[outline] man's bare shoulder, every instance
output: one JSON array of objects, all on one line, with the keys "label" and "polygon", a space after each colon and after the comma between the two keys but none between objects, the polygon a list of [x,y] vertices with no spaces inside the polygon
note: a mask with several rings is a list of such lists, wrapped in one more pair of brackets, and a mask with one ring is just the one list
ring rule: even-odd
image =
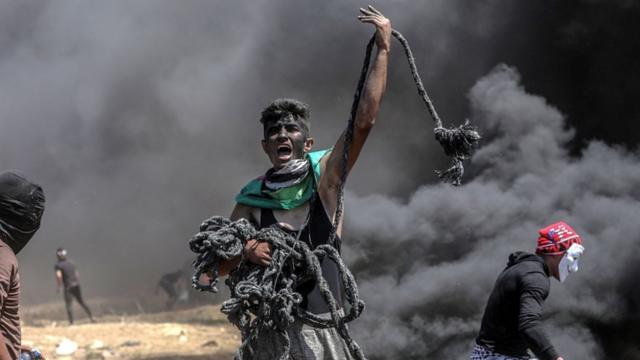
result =
[{"label": "man's bare shoulder", "polygon": [[246,219],[253,223],[256,223],[257,215],[261,209],[254,207],[238,203],[237,202],[229,218],[234,221],[241,219]]},{"label": "man's bare shoulder", "polygon": [[319,161],[320,171],[320,177],[318,183],[318,188],[327,186],[326,175],[328,166],[331,156],[333,152],[333,149],[329,149],[322,157]]}]

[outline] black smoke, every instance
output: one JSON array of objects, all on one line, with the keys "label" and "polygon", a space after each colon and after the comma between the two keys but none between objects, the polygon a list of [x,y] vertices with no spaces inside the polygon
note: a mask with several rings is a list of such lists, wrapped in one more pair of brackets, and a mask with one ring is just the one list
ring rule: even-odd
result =
[{"label": "black smoke", "polygon": [[543,98],[529,93],[522,86],[516,69],[501,64],[476,83],[470,91],[471,117],[488,138],[471,161],[478,175],[461,188],[438,185],[423,185],[406,201],[381,195],[349,197],[350,211],[347,224],[350,234],[347,253],[360,280],[362,295],[369,307],[363,319],[354,328],[373,358],[464,358],[470,351],[488,295],[497,276],[506,263],[508,254],[518,250],[534,251],[538,228],[558,220],[566,220],[583,235],[586,250],[581,270],[560,287],[555,281],[546,306],[546,324],[553,341],[567,359],[636,358],[639,350],[634,340],[638,323],[637,290],[631,284],[639,274],[636,259],[640,229],[636,215],[640,210],[640,159],[637,153],[593,140],[578,158],[570,156],[568,144],[574,139],[575,130],[566,125],[564,116]]},{"label": "black smoke", "polygon": [[[448,164],[431,134],[431,122],[418,98],[399,47],[394,44],[388,86],[379,121],[348,183],[346,253],[360,277],[369,306],[365,318],[354,326],[370,355],[390,359],[405,354],[418,358],[445,358],[468,351],[486,295],[509,250],[527,247],[536,229],[547,221],[562,216],[582,230],[589,241],[584,269],[564,288],[553,288],[548,311],[561,328],[562,344],[574,358],[612,357],[628,350],[633,358],[633,329],[637,327],[638,294],[633,288],[636,229],[632,225],[637,202],[638,71],[638,3],[631,1],[422,1],[389,0],[374,3],[410,41],[426,86],[446,124],[459,123],[469,116],[488,136],[469,168],[467,184],[458,190],[439,185],[432,171]],[[278,97],[295,97],[311,104],[311,131],[320,147],[330,147],[344,127],[371,27],[356,22],[357,8],[366,3],[306,1],[172,1],[46,2],[29,0],[0,2],[0,169],[17,168],[44,187],[48,202],[40,232],[20,255],[24,302],[31,303],[54,299],[53,265],[56,247],[65,246],[79,267],[85,292],[90,296],[128,295],[146,292],[164,272],[175,270],[190,259],[186,241],[203,219],[213,214],[229,214],[235,193],[243,183],[266,170],[267,162],[259,147],[259,113],[266,104]],[[574,301],[581,295],[576,311],[567,312],[563,300]],[[496,111],[500,106],[517,107],[518,111]],[[499,62],[513,66],[492,71]],[[629,336],[613,337],[614,329]],[[559,171],[567,181],[554,180]]]}]

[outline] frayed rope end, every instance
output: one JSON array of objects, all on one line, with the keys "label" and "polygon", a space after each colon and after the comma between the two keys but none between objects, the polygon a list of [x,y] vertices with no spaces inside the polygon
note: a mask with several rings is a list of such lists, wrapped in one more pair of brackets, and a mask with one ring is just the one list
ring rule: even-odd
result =
[{"label": "frayed rope end", "polygon": [[466,120],[464,124],[452,129],[438,127],[433,130],[436,138],[443,148],[446,155],[453,158],[453,163],[451,167],[444,171],[436,171],[436,173],[442,181],[449,183],[455,186],[460,186],[464,172],[463,160],[470,157],[474,149],[478,144],[481,139],[481,137],[477,130],[470,124],[469,120]]},{"label": "frayed rope end", "polygon": [[464,169],[462,159],[457,157],[453,159],[453,163],[451,167],[444,171],[440,171],[436,170],[435,172],[438,176],[443,182],[449,183],[455,186],[460,186],[461,184],[462,177],[464,173]]},{"label": "frayed rope end", "polygon": [[212,279],[209,284],[205,285],[206,284],[201,284],[197,278],[193,276],[192,281],[192,288],[199,291],[204,292],[218,293],[218,289],[216,285],[217,285],[218,281],[217,279]]},{"label": "frayed rope end", "polygon": [[449,156],[459,158],[466,158],[470,157],[474,147],[478,145],[481,137],[477,130],[470,124],[469,120],[466,120],[465,123],[455,128],[451,129],[440,127],[434,129],[435,137],[444,149],[446,155]]}]

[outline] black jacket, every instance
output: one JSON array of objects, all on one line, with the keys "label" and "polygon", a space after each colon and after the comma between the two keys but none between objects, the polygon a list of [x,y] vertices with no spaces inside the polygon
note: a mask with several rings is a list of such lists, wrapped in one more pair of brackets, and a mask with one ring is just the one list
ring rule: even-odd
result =
[{"label": "black jacket", "polygon": [[541,360],[554,360],[559,356],[543,330],[541,323],[542,306],[549,293],[550,286],[549,273],[543,259],[535,254],[517,252],[510,255],[507,266],[499,276],[489,299],[483,316],[480,333],[476,339],[477,343],[499,354],[516,357],[528,357],[527,349],[531,349],[534,354]]}]

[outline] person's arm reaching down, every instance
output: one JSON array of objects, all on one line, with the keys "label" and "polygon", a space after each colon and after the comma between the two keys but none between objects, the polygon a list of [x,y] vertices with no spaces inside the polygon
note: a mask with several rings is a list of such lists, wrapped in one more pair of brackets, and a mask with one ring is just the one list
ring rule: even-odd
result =
[{"label": "person's arm reaching down", "polygon": [[62,271],[60,270],[56,270],[55,274],[56,278],[56,291],[59,292],[62,286],[63,278]]},{"label": "person's arm reaching down", "polygon": [[553,346],[545,332],[541,322],[542,306],[549,292],[549,281],[547,276],[542,273],[535,272],[524,275],[522,281],[522,290],[520,296],[520,308],[518,322],[519,322],[518,329],[532,351],[541,360],[562,360]]}]

